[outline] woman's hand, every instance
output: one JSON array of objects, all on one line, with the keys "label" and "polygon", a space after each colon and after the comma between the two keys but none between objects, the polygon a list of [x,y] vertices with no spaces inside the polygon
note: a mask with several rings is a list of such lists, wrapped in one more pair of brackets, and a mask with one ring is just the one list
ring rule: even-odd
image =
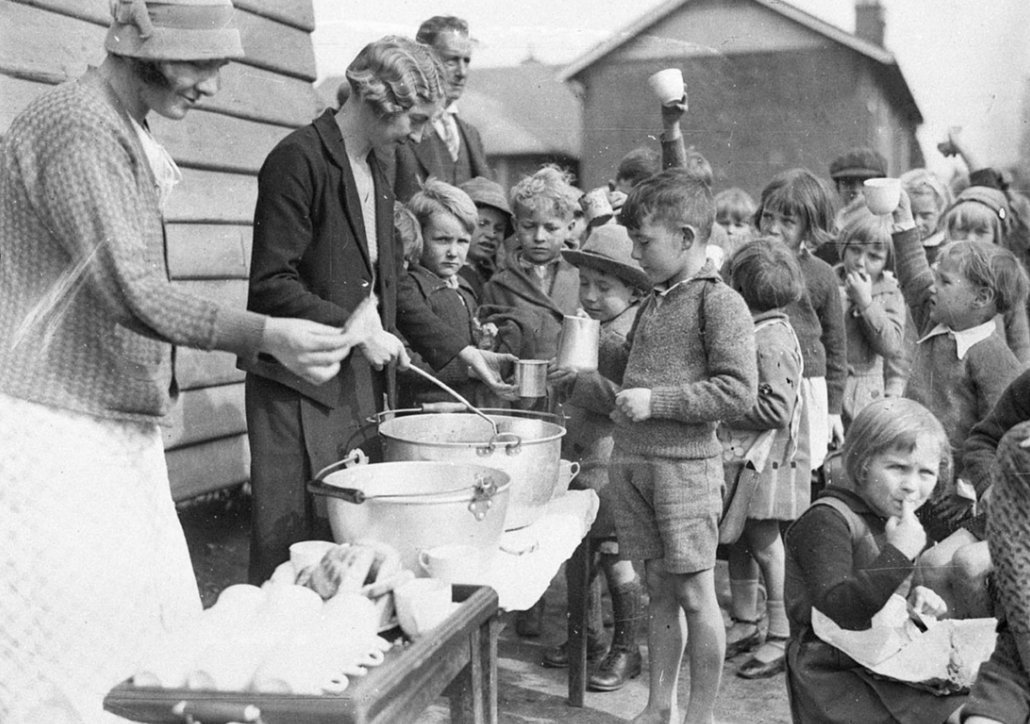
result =
[{"label": "woman's hand", "polygon": [[404,370],[410,366],[410,358],[401,339],[381,328],[372,332],[360,345],[362,352],[371,365],[377,370],[381,370],[387,364],[396,361],[399,369]]},{"label": "woman's hand", "polygon": [[338,374],[341,362],[350,352],[354,344],[354,339],[337,328],[302,319],[270,317],[266,319],[261,351],[273,356],[288,369],[313,384],[322,384]]},{"label": "woman's hand", "polygon": [[514,355],[506,353],[500,353],[487,350],[480,350],[473,346],[468,346],[459,353],[458,357],[468,365],[470,374],[486,383],[494,393],[507,400],[513,400],[517,398],[516,389],[514,385],[506,383],[502,378],[504,367],[518,360]]}]

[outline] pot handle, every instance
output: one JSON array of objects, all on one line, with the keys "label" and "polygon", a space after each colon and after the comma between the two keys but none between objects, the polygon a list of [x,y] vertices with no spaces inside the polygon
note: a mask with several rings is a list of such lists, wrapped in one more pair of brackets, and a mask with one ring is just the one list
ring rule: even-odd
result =
[{"label": "pot handle", "polygon": [[359,489],[338,487],[324,482],[326,475],[333,471],[353,465],[363,465],[368,463],[368,457],[359,447],[348,453],[346,457],[323,468],[306,485],[307,491],[313,494],[337,498],[356,504],[362,504],[366,498],[365,493]]},{"label": "pot handle", "polygon": [[344,458],[321,469],[315,476],[312,482],[322,482],[327,474],[338,469],[345,468],[351,465],[363,465],[368,464],[368,456],[361,448],[355,448],[348,453]]},{"label": "pot handle", "polygon": [[353,488],[345,488],[331,485],[319,479],[315,479],[308,482],[306,487],[308,492],[313,494],[336,498],[355,504],[361,504],[367,499],[364,491]]},{"label": "pot handle", "polygon": [[517,455],[521,450],[521,438],[513,432],[499,432],[491,437],[488,443],[476,449],[480,455],[488,455],[492,454],[498,445],[503,445],[507,455],[512,456]]},{"label": "pot handle", "polygon": [[485,518],[493,503],[492,499],[499,487],[496,480],[492,476],[484,474],[476,474],[472,500],[469,502],[468,509],[477,521],[481,521]]},{"label": "pot handle", "polygon": [[189,724],[200,722],[207,724],[215,724],[236,722],[261,723],[261,712],[258,706],[228,702],[210,701],[189,701],[183,700],[173,706],[171,713]]}]

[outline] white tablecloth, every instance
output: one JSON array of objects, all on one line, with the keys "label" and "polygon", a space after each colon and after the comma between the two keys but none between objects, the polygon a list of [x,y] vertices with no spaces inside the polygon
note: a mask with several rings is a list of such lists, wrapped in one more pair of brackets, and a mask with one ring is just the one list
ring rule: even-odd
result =
[{"label": "white tablecloth", "polygon": [[[582,539],[586,536],[597,514],[599,502],[597,494],[591,490],[573,490],[549,502],[540,518],[530,526],[505,533],[487,573],[464,582],[489,586],[497,590],[501,609],[511,611],[528,609],[542,597],[563,562],[569,559]],[[527,553],[516,554],[509,552],[527,549]]]}]

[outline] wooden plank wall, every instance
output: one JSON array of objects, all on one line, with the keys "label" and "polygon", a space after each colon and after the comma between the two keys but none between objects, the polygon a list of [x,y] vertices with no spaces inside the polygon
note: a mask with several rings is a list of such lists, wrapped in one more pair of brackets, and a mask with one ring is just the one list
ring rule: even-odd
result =
[{"label": "wooden plank wall", "polygon": [[[240,307],[245,306],[257,172],[266,154],[289,130],[309,122],[322,106],[312,86],[316,73],[311,33],[315,26],[311,0],[235,0],[237,21],[248,57],[223,69],[220,93],[178,123],[151,114],[152,129],[183,170],[184,179],[171,198],[166,213],[169,273],[174,281],[198,294]],[[236,369],[233,355],[178,348],[175,365],[182,398],[163,433],[173,494],[179,500],[243,482],[248,478],[249,452],[245,432],[242,374]],[[104,58],[103,43],[109,21],[109,0],[3,0],[0,4],[0,135],[5,132],[16,114],[45,88],[75,77]]]}]

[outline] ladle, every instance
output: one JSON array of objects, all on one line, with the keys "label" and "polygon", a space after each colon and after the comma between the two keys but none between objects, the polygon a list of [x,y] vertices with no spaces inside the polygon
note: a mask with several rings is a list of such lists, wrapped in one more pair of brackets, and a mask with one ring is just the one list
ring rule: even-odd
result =
[{"label": "ladle", "polygon": [[494,437],[499,436],[499,430],[495,421],[474,405],[452,388],[431,374],[411,364],[408,369],[425,378],[445,391],[467,407],[469,410],[485,420],[491,425]]}]

